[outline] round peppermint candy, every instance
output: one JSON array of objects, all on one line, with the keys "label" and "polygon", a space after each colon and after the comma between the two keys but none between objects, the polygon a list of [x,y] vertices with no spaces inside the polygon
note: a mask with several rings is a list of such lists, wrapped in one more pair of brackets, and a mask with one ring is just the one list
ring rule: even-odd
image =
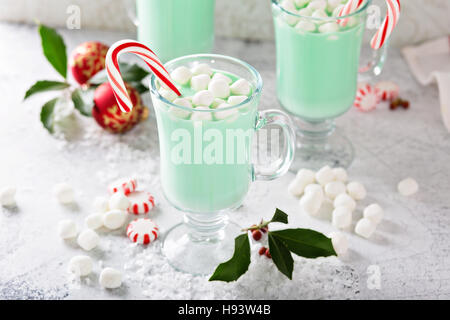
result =
[{"label": "round peppermint candy", "polygon": [[155,207],[154,198],[149,192],[139,191],[137,191],[132,193],[127,196],[130,202],[130,205],[128,209],[128,212],[136,215],[141,214],[146,214]]},{"label": "round peppermint candy", "polygon": [[137,187],[137,183],[136,179],[128,178],[122,178],[113,182],[108,186],[108,190],[110,194],[112,194],[118,192],[122,192],[126,195],[127,195],[135,191]]},{"label": "round peppermint candy", "polygon": [[148,218],[139,218],[141,219],[136,219],[131,222],[130,223],[127,228],[127,235],[132,242],[143,244],[148,244],[157,239],[159,234],[159,229],[153,221]]}]

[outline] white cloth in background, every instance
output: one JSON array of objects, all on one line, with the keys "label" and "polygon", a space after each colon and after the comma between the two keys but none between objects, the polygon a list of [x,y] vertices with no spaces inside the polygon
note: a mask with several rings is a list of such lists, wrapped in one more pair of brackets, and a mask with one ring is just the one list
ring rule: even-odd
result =
[{"label": "white cloth in background", "polygon": [[404,48],[402,52],[406,59],[410,67],[412,72],[418,81],[423,85],[428,85],[432,83],[437,83],[439,89],[440,97],[441,111],[444,123],[449,132],[450,130],[450,36],[431,41],[430,41],[418,46],[412,47],[412,46]]}]

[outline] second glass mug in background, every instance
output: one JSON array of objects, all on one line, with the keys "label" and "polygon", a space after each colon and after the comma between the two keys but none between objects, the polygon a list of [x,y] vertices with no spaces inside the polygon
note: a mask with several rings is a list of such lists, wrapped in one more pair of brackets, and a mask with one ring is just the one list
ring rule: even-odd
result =
[{"label": "second glass mug in background", "polygon": [[[173,104],[160,95],[155,75],[151,77],[150,89],[157,122],[160,147],[161,182],[166,199],[171,205],[184,213],[184,223],[176,225],[164,235],[162,250],[172,266],[179,270],[195,274],[210,275],[219,264],[231,258],[234,248],[234,238],[242,232],[240,226],[228,222],[227,212],[240,206],[248,192],[251,183],[255,180],[269,180],[277,178],[287,172],[294,156],[295,142],[295,134],[289,117],[281,111],[275,110],[257,111],[262,87],[262,80],[258,72],[248,64],[235,58],[218,55],[205,54],[186,56],[168,62],[165,66],[169,72],[180,66],[192,67],[199,63],[207,63],[215,70],[226,72],[228,76],[247,79],[252,87],[251,96],[239,104],[220,109],[221,111],[230,112],[230,116],[220,120],[199,120],[189,119],[189,113],[208,113],[213,116],[218,109],[197,110]],[[268,125],[280,127],[284,137],[282,154],[268,166],[254,165],[251,160],[253,135],[259,129]],[[214,154],[216,161],[208,161],[205,157],[212,143],[218,139],[222,142]],[[189,141],[190,145],[184,150],[182,159],[178,158],[179,146],[182,141]],[[205,142],[197,144],[199,136]],[[188,118],[179,117],[187,113]]]},{"label": "second glass mug in background", "polygon": [[[360,54],[364,43],[369,39],[365,34],[373,35],[375,30],[365,30],[368,9],[372,5],[372,0],[366,0],[356,12],[346,17],[350,19],[347,26],[327,32],[319,32],[318,28],[329,22],[335,27],[338,21],[337,17],[319,18],[292,13],[282,8],[280,0],[272,0],[272,10],[275,29],[277,61],[277,95],[281,106],[292,115],[297,126],[297,140],[296,157],[291,168],[292,172],[304,168],[317,169],[325,165],[348,167],[354,159],[354,148],[348,139],[335,132],[334,119],[345,113],[353,104],[357,89],[358,73],[363,71],[367,75],[377,75],[381,72],[386,54],[386,46],[370,56],[370,62],[363,61]],[[310,28],[309,32],[306,28],[301,29],[296,27],[299,22]],[[363,68],[359,65],[363,62]]]},{"label": "second glass mug in background", "polygon": [[215,0],[127,0],[128,11],[131,18],[137,27],[137,36],[138,40],[152,48],[163,62],[185,55],[197,53],[208,53],[212,51],[214,44],[214,20]]}]

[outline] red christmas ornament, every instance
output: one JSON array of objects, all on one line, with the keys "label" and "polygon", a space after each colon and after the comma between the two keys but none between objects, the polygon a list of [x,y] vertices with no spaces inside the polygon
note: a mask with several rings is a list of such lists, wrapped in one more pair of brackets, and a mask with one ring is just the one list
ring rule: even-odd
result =
[{"label": "red christmas ornament", "polygon": [[80,45],[72,52],[69,63],[70,68],[73,76],[76,81],[80,84],[84,84],[88,82],[96,73],[105,68],[105,58],[109,47],[99,42],[85,42]]},{"label": "red christmas ornament", "polygon": [[139,122],[146,119],[148,116],[148,109],[142,105],[140,96],[136,89],[135,89],[126,83],[126,88],[134,107],[131,112],[123,113],[119,108],[116,100],[114,96],[112,88],[108,81],[101,85],[95,90],[94,97],[94,106],[92,110],[92,115],[100,126],[113,133],[123,133],[131,129]]}]

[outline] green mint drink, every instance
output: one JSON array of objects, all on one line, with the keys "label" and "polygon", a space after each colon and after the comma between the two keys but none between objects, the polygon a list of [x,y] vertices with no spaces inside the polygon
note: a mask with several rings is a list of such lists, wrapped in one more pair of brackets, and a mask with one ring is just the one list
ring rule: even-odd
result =
[{"label": "green mint drink", "polygon": [[138,29],[138,40],[151,47],[159,57],[164,62],[180,56],[195,53],[206,53],[211,51],[214,43],[214,16],[215,0],[136,0],[136,7],[139,24]]}]

